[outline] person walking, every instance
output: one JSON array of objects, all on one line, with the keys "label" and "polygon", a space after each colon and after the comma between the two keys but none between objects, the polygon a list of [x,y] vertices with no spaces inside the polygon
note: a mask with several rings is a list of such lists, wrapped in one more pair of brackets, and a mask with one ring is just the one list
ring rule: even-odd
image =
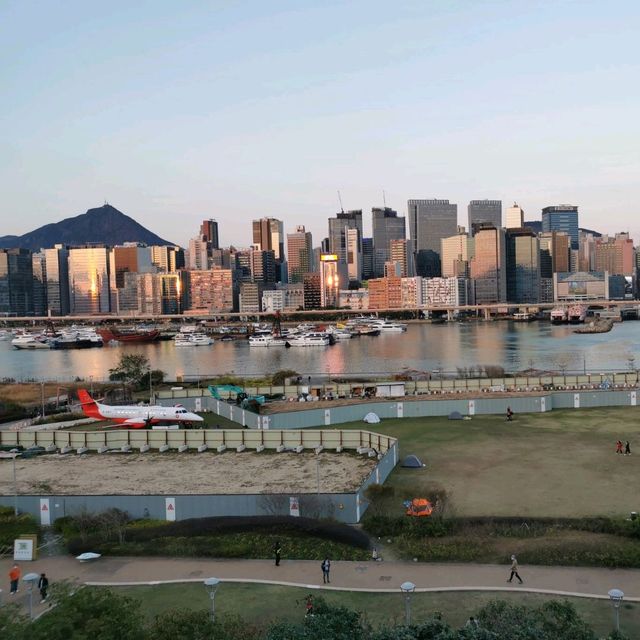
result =
[{"label": "person walking", "polygon": [[616,443],[616,454],[623,454],[623,444],[621,440],[618,440]]},{"label": "person walking", "polygon": [[625,446],[624,455],[631,455],[630,444],[631,443],[627,440],[625,443]]},{"label": "person walking", "polygon": [[15,563],[9,572],[10,584],[10,594],[15,595],[19,590],[19,582],[21,575],[21,571],[18,565]]},{"label": "person walking", "polygon": [[506,413],[506,417],[507,421],[512,421],[514,413],[513,412],[510,406],[508,406],[507,409]]},{"label": "person walking", "polygon": [[519,568],[517,560],[515,555],[512,555],[511,558],[512,563],[511,566],[511,572],[510,577],[507,582],[511,583],[515,575],[521,585],[523,581],[519,575],[518,570]]},{"label": "person walking", "polygon": [[41,573],[38,583],[38,587],[41,597],[41,603],[44,603],[46,601],[49,582],[48,578],[46,577],[45,573]]},{"label": "person walking", "polygon": [[274,545],[275,566],[280,566],[281,554],[281,546],[279,541],[276,541]]},{"label": "person walking", "polygon": [[331,563],[328,557],[325,557],[321,564],[321,567],[323,575],[323,583],[330,583],[330,571]]}]

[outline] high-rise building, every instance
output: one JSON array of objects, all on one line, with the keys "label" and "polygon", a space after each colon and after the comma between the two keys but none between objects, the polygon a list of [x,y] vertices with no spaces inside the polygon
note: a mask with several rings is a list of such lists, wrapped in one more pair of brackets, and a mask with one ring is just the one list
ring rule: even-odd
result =
[{"label": "high-rise building", "polygon": [[116,310],[117,302],[115,297],[116,293],[114,267],[111,248],[97,246],[86,246],[69,249],[68,264],[70,300],[70,314],[75,315],[87,315],[109,313]]},{"label": "high-rise building", "polygon": [[32,254],[32,269],[33,279],[32,283],[33,291],[33,314],[40,317],[47,315],[47,304],[46,261],[46,257],[44,251],[40,251]]},{"label": "high-rise building", "polygon": [[571,249],[579,249],[579,232],[578,207],[571,205],[559,205],[555,206],[549,206],[542,209],[542,232],[559,231],[567,233],[571,240]]},{"label": "high-rise building", "polygon": [[253,236],[253,248],[264,251],[273,251],[276,265],[276,275],[277,281],[282,281],[286,279],[283,271],[285,258],[284,233],[283,222],[277,219],[265,217],[258,220],[254,220],[252,224]]},{"label": "high-rise building", "polygon": [[184,250],[177,246],[154,246],[149,247],[151,254],[151,263],[160,271],[166,273],[174,273],[185,267],[185,263]]},{"label": "high-rise building", "polygon": [[399,217],[396,211],[388,207],[380,208],[375,206],[372,210],[372,220],[374,255],[374,276],[379,278],[382,274],[384,269],[384,263],[390,259],[390,242],[396,240],[404,240],[406,237],[406,221],[405,217]]},{"label": "high-rise building", "polygon": [[70,311],[69,276],[68,265],[68,249],[64,246],[59,244],[51,248],[43,250],[45,258],[47,315],[59,316],[68,315]]},{"label": "high-rise building", "polygon": [[414,250],[417,254],[422,251],[431,251],[439,255],[441,248],[441,239],[456,235],[457,229],[457,205],[451,203],[447,200],[428,199],[424,200],[408,200],[408,213],[410,229],[410,237]]},{"label": "high-rise building", "polygon": [[441,272],[443,278],[454,277],[469,277],[469,264],[470,260],[473,256],[473,249],[474,243],[473,239],[469,237],[467,233],[458,233],[458,234],[441,240]]},{"label": "high-rise building", "polygon": [[188,271],[188,286],[189,294],[188,298],[189,310],[214,314],[234,311],[235,305],[235,295],[233,277],[233,271],[229,269],[212,269],[214,270]]},{"label": "high-rise building", "polygon": [[595,245],[595,271],[607,271],[610,275],[615,275],[634,276],[635,253],[632,241],[627,234],[616,234],[615,238],[605,237],[597,239]]},{"label": "high-rise building", "polygon": [[307,310],[320,309],[322,306],[321,302],[322,298],[321,276],[320,272],[304,273],[303,280],[304,309]]},{"label": "high-rise building", "polygon": [[362,238],[362,274],[363,280],[368,280],[374,277],[374,249],[373,238]]},{"label": "high-rise building", "polygon": [[476,304],[488,304],[505,302],[507,294],[505,234],[504,229],[489,228],[479,229],[474,239],[474,256],[471,260],[470,271],[474,281],[475,299]]},{"label": "high-rise building", "polygon": [[328,218],[329,237],[328,235],[328,253],[337,255],[340,262],[347,264],[347,229],[358,229],[358,253],[362,254],[362,210],[352,210],[345,212],[338,213],[334,218]]},{"label": "high-rise building", "polygon": [[471,200],[468,206],[468,227],[471,235],[474,235],[476,229],[480,224],[489,225],[496,228],[502,227],[502,200],[486,200]]},{"label": "high-rise building", "polygon": [[513,206],[507,209],[506,217],[506,221],[505,228],[510,229],[514,228],[517,229],[525,227],[524,220],[524,211],[518,204],[514,202]]},{"label": "high-rise building", "polygon": [[210,243],[212,249],[220,249],[219,241],[218,226],[218,222],[212,219],[208,219],[203,221],[200,228],[200,235],[206,242]]},{"label": "high-rise building", "polygon": [[414,258],[413,253],[411,250],[411,242],[406,239],[395,239],[390,241],[389,261],[400,265],[400,275],[403,277],[410,277],[414,276]]},{"label": "high-rise building", "polygon": [[447,277],[442,277],[438,278],[423,278],[422,283],[422,304],[429,307],[448,306],[465,306],[471,303],[469,296],[469,280],[465,278]]},{"label": "high-rise building", "polygon": [[31,252],[26,249],[15,248],[11,249],[0,249],[0,314],[22,316],[32,315],[34,310],[33,303],[33,270]]},{"label": "high-rise building", "polygon": [[349,228],[345,230],[346,254],[347,272],[350,284],[354,282],[359,283],[362,279],[362,259],[361,232],[357,229]]},{"label": "high-rise building", "polygon": [[506,232],[507,299],[510,302],[524,304],[528,303],[535,304],[540,302],[540,245],[538,237],[528,229],[511,229]]},{"label": "high-rise building", "polygon": [[187,266],[188,270],[209,270],[211,266],[211,246],[204,236],[198,236],[200,237],[190,239],[189,242]]},{"label": "high-rise building", "polygon": [[398,276],[390,276],[386,277],[373,279],[369,281],[369,309],[373,310],[396,309],[402,308],[402,278]]},{"label": "high-rise building", "polygon": [[344,263],[340,261],[338,254],[322,254],[320,258],[320,303],[322,308],[338,308],[339,292],[346,280],[344,276]]},{"label": "high-rise building", "polygon": [[156,270],[152,262],[152,254],[150,248],[136,243],[126,243],[121,246],[116,246],[112,248],[112,252],[116,287],[119,289],[124,286],[124,274],[127,272],[142,273],[149,273]]},{"label": "high-rise building", "polygon": [[546,278],[553,278],[553,273],[560,272],[568,272],[570,269],[570,238],[566,233],[553,231],[551,232],[543,232],[539,235],[540,249],[540,259],[541,277]]},{"label": "high-rise building", "polygon": [[275,256],[273,250],[251,250],[251,278],[253,282],[259,282],[265,284],[273,284],[277,281]]},{"label": "high-rise building", "polygon": [[304,226],[298,226],[295,233],[287,234],[287,259],[288,279],[289,283],[301,283],[303,280],[303,274],[309,272],[313,271],[313,251],[312,236],[311,232],[306,232]]},{"label": "high-rise building", "polygon": [[254,282],[250,283],[243,283],[240,285],[239,304],[239,313],[259,313],[262,309],[262,297],[264,288],[264,284],[260,282]]}]

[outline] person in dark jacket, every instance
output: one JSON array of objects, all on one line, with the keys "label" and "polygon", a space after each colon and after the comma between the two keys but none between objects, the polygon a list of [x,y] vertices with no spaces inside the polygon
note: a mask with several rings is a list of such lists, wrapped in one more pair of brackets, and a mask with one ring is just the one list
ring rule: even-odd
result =
[{"label": "person in dark jacket", "polygon": [[47,595],[48,588],[49,584],[49,581],[45,574],[46,573],[41,573],[38,583],[38,587],[41,597],[41,603],[45,602]]},{"label": "person in dark jacket", "polygon": [[323,575],[323,583],[330,583],[330,571],[331,563],[328,557],[325,557],[321,564],[321,567]]},{"label": "person in dark jacket", "polygon": [[279,566],[280,565],[281,555],[281,546],[279,541],[276,541],[274,545],[275,566]]}]

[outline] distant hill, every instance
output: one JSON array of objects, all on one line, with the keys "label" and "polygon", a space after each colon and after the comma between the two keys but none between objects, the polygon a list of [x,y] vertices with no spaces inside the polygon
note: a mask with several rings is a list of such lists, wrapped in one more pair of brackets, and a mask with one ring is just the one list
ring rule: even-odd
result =
[{"label": "distant hill", "polygon": [[109,204],[97,208],[89,209],[86,213],[54,223],[48,224],[21,236],[6,236],[0,237],[0,248],[24,248],[36,251],[42,248],[50,248],[56,244],[73,245],[80,245],[88,243],[101,243],[112,246],[126,242],[139,242],[151,245],[169,245],[174,244],[161,238]]}]

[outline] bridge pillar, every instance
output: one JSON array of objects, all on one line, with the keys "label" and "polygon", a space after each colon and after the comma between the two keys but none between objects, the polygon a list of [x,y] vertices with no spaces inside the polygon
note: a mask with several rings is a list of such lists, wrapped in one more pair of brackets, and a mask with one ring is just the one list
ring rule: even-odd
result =
[{"label": "bridge pillar", "polygon": [[447,312],[447,319],[448,321],[452,321],[454,318],[454,313],[452,309],[448,309]]},{"label": "bridge pillar", "polygon": [[489,308],[485,308],[483,311],[484,315],[484,320],[487,321],[491,319],[490,310]]}]

